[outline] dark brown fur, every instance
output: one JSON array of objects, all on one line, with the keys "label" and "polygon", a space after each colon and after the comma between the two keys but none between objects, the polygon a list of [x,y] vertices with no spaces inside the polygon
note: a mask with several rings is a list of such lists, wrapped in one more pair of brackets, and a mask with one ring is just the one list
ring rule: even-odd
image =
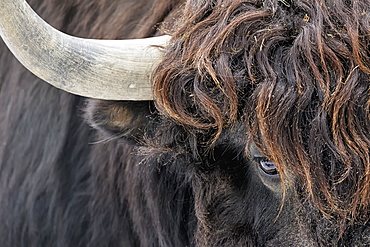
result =
[{"label": "dark brown fur", "polygon": [[[2,247],[157,246],[370,246],[369,205],[370,166],[369,161],[369,44],[370,1],[342,0],[323,1],[257,0],[190,0],[186,2],[171,0],[88,0],[31,0],[31,4],[48,22],[65,32],[82,37],[115,39],[152,36],[164,32],[174,35],[164,58],[154,76],[155,102],[119,102],[83,99],[52,88],[25,71],[1,43],[0,50],[0,237]],[[273,176],[264,173],[260,166],[260,160],[275,160],[280,174]],[[89,128],[83,119],[99,131]]]}]

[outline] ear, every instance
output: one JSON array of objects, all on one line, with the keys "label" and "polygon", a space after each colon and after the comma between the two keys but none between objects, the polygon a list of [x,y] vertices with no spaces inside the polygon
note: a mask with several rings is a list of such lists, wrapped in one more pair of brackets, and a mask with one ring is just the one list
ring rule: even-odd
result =
[{"label": "ear", "polygon": [[85,118],[92,127],[101,131],[110,137],[115,137],[120,138],[122,137],[130,139],[141,139],[149,123],[150,115],[155,114],[150,112],[150,108],[154,109],[153,105],[151,101],[141,101],[137,102],[129,101],[112,101],[89,99],[87,102],[85,110]]}]

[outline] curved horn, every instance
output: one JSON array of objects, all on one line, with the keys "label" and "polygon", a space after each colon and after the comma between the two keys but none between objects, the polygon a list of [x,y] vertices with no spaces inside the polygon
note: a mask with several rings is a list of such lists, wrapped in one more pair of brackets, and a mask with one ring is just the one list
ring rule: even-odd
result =
[{"label": "curved horn", "polygon": [[41,19],[24,0],[0,0],[0,34],[4,41],[15,56],[26,68],[40,78],[54,86],[70,93],[92,98],[116,100],[152,100],[150,77],[155,66],[162,57],[162,51],[157,46],[165,46],[170,37],[166,36],[134,40],[98,40],[77,38],[65,34],[53,28]]}]

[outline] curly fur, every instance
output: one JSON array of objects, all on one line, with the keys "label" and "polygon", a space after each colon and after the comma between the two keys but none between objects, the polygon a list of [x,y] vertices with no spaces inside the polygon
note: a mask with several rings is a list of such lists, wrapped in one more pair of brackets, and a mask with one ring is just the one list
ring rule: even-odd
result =
[{"label": "curly fur", "polygon": [[165,114],[179,123],[205,130],[213,127],[214,142],[225,127],[234,123],[242,115],[247,114],[248,135],[270,159],[274,160],[279,166],[281,174],[292,173],[298,176],[310,198],[324,214],[352,221],[361,220],[367,221],[370,202],[370,177],[369,92],[369,30],[370,1],[231,1],[188,1],[179,29],[175,32],[165,58],[155,74],[155,96],[158,108]]},{"label": "curly fur", "polygon": [[[43,83],[20,67],[4,46],[0,44],[0,237],[2,247],[132,246],[370,246],[369,205],[369,109],[368,78],[370,63],[368,56],[370,1],[345,0],[264,0],[190,0],[186,1],[96,0],[31,0],[31,5],[52,25],[70,34],[86,37],[114,39],[153,36],[161,31],[174,35],[164,57],[153,78],[156,102],[118,102],[84,99],[64,93]],[[259,167],[261,154],[277,164],[280,175],[268,176]]]}]

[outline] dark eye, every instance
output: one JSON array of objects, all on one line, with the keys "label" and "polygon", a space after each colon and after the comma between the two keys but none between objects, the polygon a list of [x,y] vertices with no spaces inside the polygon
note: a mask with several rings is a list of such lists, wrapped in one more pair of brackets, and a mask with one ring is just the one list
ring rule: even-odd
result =
[{"label": "dark eye", "polygon": [[270,161],[265,158],[257,158],[257,162],[259,163],[259,168],[266,174],[272,176],[274,176],[279,174],[278,169],[276,166],[274,162]]}]

